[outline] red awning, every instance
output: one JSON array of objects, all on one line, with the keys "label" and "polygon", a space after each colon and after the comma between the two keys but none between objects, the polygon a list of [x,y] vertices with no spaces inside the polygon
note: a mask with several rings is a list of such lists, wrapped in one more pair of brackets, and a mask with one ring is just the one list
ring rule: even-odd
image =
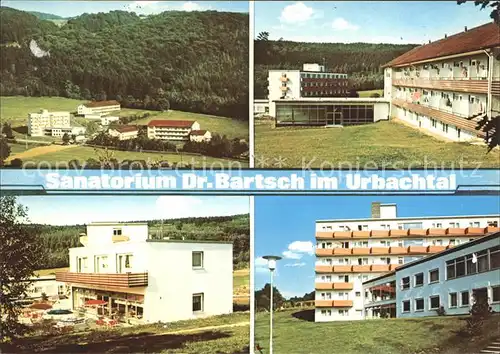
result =
[{"label": "red awning", "polygon": [[85,302],[85,306],[96,306],[103,305],[107,304],[107,302],[103,300],[102,300],[90,299],[92,300],[88,300]]}]

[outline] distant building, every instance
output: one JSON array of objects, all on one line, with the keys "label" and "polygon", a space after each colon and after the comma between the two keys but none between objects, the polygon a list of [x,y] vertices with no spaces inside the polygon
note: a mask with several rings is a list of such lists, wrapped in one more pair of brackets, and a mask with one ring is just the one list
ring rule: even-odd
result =
[{"label": "distant building", "polygon": [[385,65],[384,82],[384,95],[391,103],[390,116],[396,118],[422,130],[455,141],[468,141],[485,138],[486,132],[476,129],[478,122],[486,116],[491,117],[500,114],[500,45],[499,26],[494,23],[488,23],[444,38],[415,48],[394,59]]},{"label": "distant building", "polygon": [[190,134],[190,141],[199,142],[208,142],[210,141],[212,137],[210,131],[204,130],[192,130]]},{"label": "distant building", "polygon": [[[70,112],[50,112],[47,110],[42,110],[38,113],[30,113],[28,116],[28,135],[33,136],[37,136],[52,135],[50,128],[55,127],[62,129],[71,129]],[[48,134],[47,135],[46,129],[49,128]]]},{"label": "distant building", "polygon": [[87,225],[87,233],[79,237],[83,247],[69,248],[70,271],[56,273],[56,279],[66,283],[71,289],[71,308],[75,310],[82,307],[87,308],[87,314],[110,316],[117,316],[123,321],[140,323],[169,322],[231,313],[233,305],[233,248],[231,243],[199,240],[157,240],[149,238],[147,223],[112,223],[100,222]]},{"label": "distant building", "polygon": [[44,276],[33,277],[29,280],[31,284],[30,285],[27,291],[27,298],[34,299],[38,299],[43,297],[43,294],[50,298],[53,298],[62,295],[66,295],[68,290],[64,282],[57,281],[55,275],[48,275]]},{"label": "distant building", "polygon": [[256,116],[260,116],[264,115],[269,114],[269,109],[270,105],[269,100],[265,99],[255,99],[254,102],[254,115]]},{"label": "distant building", "polygon": [[147,130],[147,135],[149,139],[155,139],[175,141],[189,141],[191,132],[198,130],[200,130],[200,125],[197,121],[181,120],[153,120],[148,123]]},{"label": "distant building", "polygon": [[98,122],[99,124],[103,126],[107,126],[114,122],[115,122],[119,121],[120,117],[116,116],[111,116],[104,114],[98,113],[94,113],[92,114],[85,114],[85,118],[90,120],[94,120]]},{"label": "distant building", "polygon": [[138,134],[138,127],[130,125],[123,125],[121,126],[114,126],[108,130],[109,135],[120,138],[118,139],[120,140],[127,140],[137,138]]},{"label": "distant building", "polygon": [[115,100],[111,100],[107,101],[97,101],[89,102],[84,104],[80,104],[77,108],[78,115],[96,114],[103,113],[107,113],[120,110],[121,108],[120,103]]},{"label": "distant building", "polygon": [[86,127],[77,126],[79,127],[73,126],[75,127],[49,127],[44,129],[44,135],[49,136],[58,137],[62,137],[64,134],[80,136],[80,135],[84,135],[86,131]]}]

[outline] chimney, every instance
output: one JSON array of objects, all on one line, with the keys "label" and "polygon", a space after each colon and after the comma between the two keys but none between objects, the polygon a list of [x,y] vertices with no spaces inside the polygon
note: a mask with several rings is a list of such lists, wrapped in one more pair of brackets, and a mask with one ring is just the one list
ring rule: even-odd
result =
[{"label": "chimney", "polygon": [[379,219],[380,217],[380,209],[381,203],[379,202],[372,202],[371,207],[371,218],[374,218]]},{"label": "chimney", "polygon": [[467,26],[465,26],[464,31],[465,32],[469,31],[468,30]]}]

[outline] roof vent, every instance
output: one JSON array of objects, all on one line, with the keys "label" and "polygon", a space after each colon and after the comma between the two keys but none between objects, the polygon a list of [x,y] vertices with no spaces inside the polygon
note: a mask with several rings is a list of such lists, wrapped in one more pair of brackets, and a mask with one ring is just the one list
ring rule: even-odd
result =
[{"label": "roof vent", "polygon": [[468,30],[467,26],[464,27],[464,32],[467,32]]}]

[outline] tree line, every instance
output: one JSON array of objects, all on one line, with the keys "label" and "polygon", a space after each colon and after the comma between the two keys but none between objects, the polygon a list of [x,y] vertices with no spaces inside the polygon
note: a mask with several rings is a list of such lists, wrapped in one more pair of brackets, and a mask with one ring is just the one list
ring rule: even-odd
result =
[{"label": "tree line", "polygon": [[[200,12],[171,11],[145,17],[123,11],[95,14],[85,14],[69,20],[62,28],[49,21],[39,19],[32,14],[2,6],[0,10],[0,44],[2,48],[0,79],[0,95],[48,96],[59,96],[86,99],[105,100],[116,99],[125,107],[163,110],[172,109],[211,114],[248,120],[248,14],[210,11]],[[39,47],[51,54],[39,57],[31,53],[28,45],[34,39]]]}]

